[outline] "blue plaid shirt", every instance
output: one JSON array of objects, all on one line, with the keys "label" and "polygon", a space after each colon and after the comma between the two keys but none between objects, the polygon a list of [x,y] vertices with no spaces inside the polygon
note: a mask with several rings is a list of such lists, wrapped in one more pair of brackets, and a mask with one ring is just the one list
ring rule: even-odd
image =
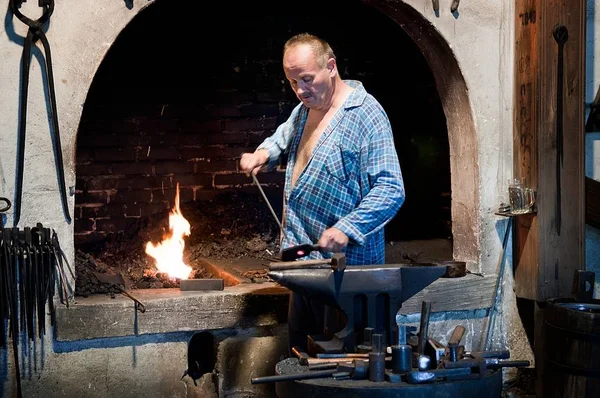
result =
[{"label": "blue plaid shirt", "polygon": [[[345,250],[347,264],[384,264],[385,257],[384,225],[393,218],[404,201],[405,194],[403,181],[389,120],[381,105],[366,91],[360,82],[349,79],[346,83],[355,88],[345,102],[344,106],[336,113],[317,143],[310,159],[292,189],[291,182],[297,150],[309,110],[301,103],[295,107],[287,121],[280,125],[272,136],[259,145],[258,149],[266,149],[269,153],[268,169],[274,168],[281,153],[289,152],[284,191],[284,229],[281,247],[286,248],[297,244],[316,243],[327,228],[334,227],[345,233],[351,239]],[[312,252],[310,257],[315,258],[331,257],[331,253]]]}]

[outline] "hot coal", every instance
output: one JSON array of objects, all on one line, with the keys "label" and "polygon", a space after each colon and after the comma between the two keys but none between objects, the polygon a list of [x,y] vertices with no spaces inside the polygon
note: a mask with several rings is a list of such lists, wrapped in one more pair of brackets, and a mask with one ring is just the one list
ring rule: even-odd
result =
[{"label": "hot coal", "polygon": [[[181,212],[191,225],[191,235],[185,238],[184,262],[194,269],[190,278],[211,278],[214,276],[203,268],[201,259],[229,259],[252,258],[262,260],[272,260],[279,251],[279,229],[263,199],[256,195],[237,193],[223,193],[210,201],[181,204]],[[158,272],[154,263],[154,259],[145,253],[145,246],[148,241],[159,243],[168,231],[168,212],[141,220],[136,228],[113,235],[102,244],[92,248],[77,248],[75,261],[76,269],[76,296],[86,296],[97,293],[110,294],[119,293],[117,288],[101,283],[93,276],[92,271],[111,274],[121,274],[126,282],[125,289],[145,288],[166,288],[179,287],[179,281]]]}]

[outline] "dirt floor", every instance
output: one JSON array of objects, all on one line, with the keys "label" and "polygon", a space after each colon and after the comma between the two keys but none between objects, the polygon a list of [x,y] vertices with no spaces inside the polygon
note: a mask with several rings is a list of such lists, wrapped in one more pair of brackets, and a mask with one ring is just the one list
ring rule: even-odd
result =
[{"label": "dirt floor", "polygon": [[[191,235],[185,238],[184,262],[193,268],[192,278],[215,278],[203,265],[212,260],[216,263],[239,263],[258,265],[247,271],[253,275],[240,275],[251,280],[266,274],[268,262],[276,260],[280,249],[278,227],[263,200],[254,194],[226,193],[216,197],[208,203],[200,204],[196,203],[182,204],[181,213],[191,224]],[[179,287],[179,281],[158,273],[153,258],[145,253],[146,242],[159,243],[168,231],[168,212],[150,218],[136,230],[121,233],[113,236],[102,245],[85,251],[78,249],[76,253],[76,296],[86,296],[98,293],[118,294],[118,289],[110,284],[100,282],[93,273],[122,276],[125,289]],[[405,263],[452,260],[452,241],[444,239],[423,241],[388,242],[386,246],[386,263]]]}]

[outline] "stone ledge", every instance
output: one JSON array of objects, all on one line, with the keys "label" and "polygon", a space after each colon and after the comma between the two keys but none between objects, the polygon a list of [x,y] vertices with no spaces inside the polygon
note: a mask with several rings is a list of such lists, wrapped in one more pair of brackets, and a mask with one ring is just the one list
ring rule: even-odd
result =
[{"label": "stone ledge", "polygon": [[135,312],[133,301],[123,295],[118,295],[113,299],[105,295],[98,295],[85,298],[78,297],[75,303],[67,308],[61,305],[56,310],[56,322],[55,335],[57,341],[70,341],[99,338],[128,336],[142,334],[163,333],[200,330],[211,330],[244,327],[268,326],[287,322],[288,290],[273,283],[241,284],[226,288],[222,291],[198,292],[175,289],[140,289],[129,292],[146,307],[145,313]]},{"label": "stone ledge", "polygon": [[[231,328],[268,326],[287,322],[287,314],[289,290],[274,283],[253,284],[243,283],[235,286],[227,287],[223,291],[199,292],[183,292],[178,289],[142,289],[129,292],[146,306],[146,313],[135,313],[133,300],[119,294],[113,299],[105,295],[98,295],[85,298],[79,297],[70,308],[59,306],[56,311],[56,340],[61,341],[70,341],[99,338],[130,336],[144,334],[224,329]],[[467,275],[461,278],[441,278],[405,302],[398,314],[409,314],[420,313],[422,300],[431,301],[434,312],[486,309],[490,308],[496,279],[496,275],[484,276]]]}]

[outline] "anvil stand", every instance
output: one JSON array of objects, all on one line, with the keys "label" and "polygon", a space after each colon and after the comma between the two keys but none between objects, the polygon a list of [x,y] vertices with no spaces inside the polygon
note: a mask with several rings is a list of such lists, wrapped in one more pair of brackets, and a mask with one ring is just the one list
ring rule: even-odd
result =
[{"label": "anvil stand", "polygon": [[323,335],[308,337],[309,355],[314,356],[318,353],[351,353],[357,351],[357,343],[361,343],[363,329],[368,327],[373,328],[375,333],[384,334],[384,342],[388,346],[393,344],[391,334],[396,328],[396,315],[404,302],[442,276],[447,270],[447,266],[420,266],[392,264],[388,265],[348,266],[344,271],[336,271],[328,268],[295,269],[271,271],[267,274],[271,279],[297,293],[322,302],[327,305],[340,309],[344,314],[347,320],[345,327],[335,333],[325,328]]}]

